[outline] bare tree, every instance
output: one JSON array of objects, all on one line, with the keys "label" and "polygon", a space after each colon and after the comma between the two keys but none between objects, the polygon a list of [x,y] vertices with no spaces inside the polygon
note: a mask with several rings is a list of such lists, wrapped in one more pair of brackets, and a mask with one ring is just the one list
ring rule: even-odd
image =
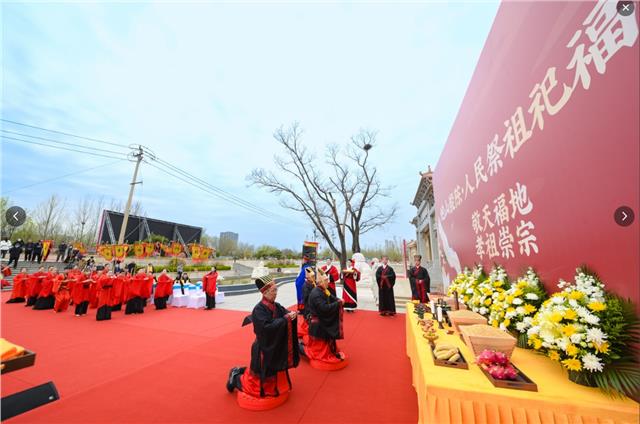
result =
[{"label": "bare tree", "polygon": [[37,228],[39,236],[43,239],[47,239],[51,237],[59,235],[61,223],[64,212],[64,200],[60,199],[56,194],[52,194],[48,199],[37,206],[33,213],[33,218]]},{"label": "bare tree", "polygon": [[[275,156],[274,161],[279,174],[262,169],[254,169],[247,179],[253,183],[283,197],[279,203],[284,207],[304,214],[318,231],[334,254],[339,258],[342,267],[346,267],[347,255],[347,231],[351,234],[353,251],[359,251],[360,244],[359,236],[390,221],[396,213],[395,205],[390,211],[385,211],[375,205],[375,199],[387,195],[387,189],[381,186],[377,176],[377,170],[368,162],[369,152],[375,141],[375,132],[362,132],[353,137],[349,147],[341,149],[336,144],[328,147],[326,162],[316,160],[315,155],[311,154],[301,142],[302,131],[296,122],[288,129],[279,128],[273,136],[284,149],[285,157]],[[332,175],[326,178],[319,169],[332,169]]]}]

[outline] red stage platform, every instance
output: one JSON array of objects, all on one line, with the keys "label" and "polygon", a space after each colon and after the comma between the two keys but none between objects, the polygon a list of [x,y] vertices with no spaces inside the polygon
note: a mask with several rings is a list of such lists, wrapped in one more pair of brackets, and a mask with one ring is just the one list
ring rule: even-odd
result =
[{"label": "red stage platform", "polygon": [[112,321],[95,322],[95,309],[87,317],[76,317],[70,312],[57,314],[52,311],[35,311],[20,304],[5,304],[9,293],[2,293],[2,337],[37,352],[36,366],[1,376],[3,396],[49,381],[56,383],[61,400],[8,420],[17,423],[174,423],[178,422],[249,423],[414,423],[418,420],[416,395],[411,383],[411,368],[405,352],[404,317],[384,318],[374,312],[360,311],[345,316],[345,341],[338,344],[349,356],[349,366],[337,372],[314,370],[304,358],[298,368],[291,371],[293,389],[286,403],[280,407],[266,412],[254,412],[240,409],[235,398],[224,389],[228,372],[233,365],[248,365],[253,334],[250,327],[239,327],[246,312],[218,310],[167,309],[159,312],[149,305],[144,315],[127,315],[114,311]]}]

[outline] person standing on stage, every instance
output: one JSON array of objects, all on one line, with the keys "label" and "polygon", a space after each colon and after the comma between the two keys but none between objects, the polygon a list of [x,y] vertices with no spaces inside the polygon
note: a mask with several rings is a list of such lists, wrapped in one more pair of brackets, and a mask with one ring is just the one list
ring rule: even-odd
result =
[{"label": "person standing on stage", "polygon": [[57,280],[54,283],[52,291],[55,297],[54,310],[56,313],[61,312],[65,312],[68,308],[71,299],[70,292],[70,284],[74,281],[70,277],[68,273],[67,276]]},{"label": "person standing on stage", "polygon": [[421,266],[421,255],[414,255],[414,266],[411,267],[408,272],[410,284],[412,292],[412,300],[418,300],[422,303],[429,303],[429,298],[428,294],[430,291],[430,277],[426,268]]},{"label": "person standing on stage", "polygon": [[131,314],[144,313],[142,303],[142,299],[140,294],[143,286],[145,285],[147,280],[147,276],[144,268],[140,268],[135,276],[131,278],[128,286],[127,293],[127,299],[125,311],[125,315]]},{"label": "person standing on stage", "polygon": [[[184,272],[183,272],[180,277],[180,278],[176,280],[180,285],[181,290],[181,294],[185,295],[184,294],[184,286],[191,283],[191,281],[188,275],[188,273]],[[204,292],[204,288],[203,286],[203,290]]]},{"label": "person standing on stage", "polygon": [[205,309],[209,310],[215,308],[215,298],[217,287],[218,272],[215,267],[212,267],[210,272],[206,274],[203,278],[203,290],[206,296],[206,304]]},{"label": "person standing on stage", "polygon": [[25,305],[27,307],[32,307],[37,300],[38,295],[41,289],[43,280],[46,275],[44,271],[44,267],[42,265],[38,270],[38,271],[30,275],[27,280],[27,289],[26,291],[27,301]]},{"label": "person standing on stage", "polygon": [[340,277],[340,273],[337,267],[332,264],[332,259],[327,257],[325,265],[320,268],[329,276],[329,289],[332,294],[336,297],[336,283]]},{"label": "person standing on stage", "polygon": [[25,302],[26,295],[27,291],[27,283],[29,276],[26,268],[22,268],[20,273],[14,276],[13,281],[12,293],[10,299],[5,303],[21,303]]},{"label": "person standing on stage", "polygon": [[103,273],[99,278],[97,283],[98,285],[98,290],[97,294],[98,300],[96,316],[96,321],[111,320],[111,306],[113,282],[115,277],[111,271],[103,272]]},{"label": "person standing on stage", "polygon": [[316,287],[316,277],[315,270],[312,266],[305,269],[306,275],[305,283],[303,287],[303,293],[302,308],[298,305],[298,313],[299,317],[298,322],[298,340],[304,340],[308,337],[308,332],[309,310],[308,306],[310,292]]},{"label": "person standing on stage", "polygon": [[154,303],[156,310],[166,309],[167,301],[172,292],[173,286],[173,279],[167,274],[167,270],[163,269],[162,273],[158,276],[156,288],[154,296]]},{"label": "person standing on stage", "polygon": [[53,288],[54,284],[64,279],[63,275],[58,273],[57,269],[54,267],[50,267],[48,273],[44,276],[38,297],[33,307],[34,310],[44,310],[53,309],[55,302],[55,297],[53,293]]},{"label": "person standing on stage", "polygon": [[123,295],[125,280],[125,272],[120,271],[115,273],[115,277],[113,283],[111,298],[111,308],[112,312],[121,310],[123,301]]},{"label": "person standing on stage", "polygon": [[377,268],[376,273],[376,280],[379,290],[379,314],[385,316],[391,316],[395,315],[396,311],[394,293],[394,288],[396,277],[395,273],[392,267],[388,265],[388,256],[382,256],[382,265]]},{"label": "person standing on stage", "polygon": [[262,299],[254,308],[251,315],[245,319],[244,325],[251,321],[256,338],[251,349],[251,362],[249,367],[235,367],[230,370],[226,388],[231,393],[236,389],[253,398],[277,397],[289,392],[292,388],[289,376],[288,369],[297,367],[299,360],[299,352],[297,348],[297,312],[288,310],[275,301],[277,296],[278,289],[272,277],[267,275],[256,279],[255,283],[262,294]]},{"label": "person standing on stage", "polygon": [[343,301],[332,295],[328,289],[329,277],[320,270],[317,276],[316,286],[309,295],[307,309],[309,317],[309,335],[305,345],[301,345],[302,353],[311,360],[330,365],[345,361],[346,355],[338,349],[336,341],[344,338],[343,327]]},{"label": "person standing on stage", "polygon": [[302,290],[306,279],[306,275],[305,268],[311,266],[309,256],[303,256],[303,261],[300,272],[295,282],[296,291],[298,308],[302,308],[303,293]]},{"label": "person standing on stage", "polygon": [[360,279],[360,273],[354,266],[355,260],[351,258],[348,268],[342,272],[343,289],[342,298],[345,311],[350,312],[354,312],[355,308],[357,308],[357,283]]},{"label": "person standing on stage", "polygon": [[81,272],[76,272],[73,277],[75,280],[71,290],[71,295],[75,308],[75,316],[79,316],[86,315],[88,310],[89,304],[90,287],[93,282],[90,277]]}]

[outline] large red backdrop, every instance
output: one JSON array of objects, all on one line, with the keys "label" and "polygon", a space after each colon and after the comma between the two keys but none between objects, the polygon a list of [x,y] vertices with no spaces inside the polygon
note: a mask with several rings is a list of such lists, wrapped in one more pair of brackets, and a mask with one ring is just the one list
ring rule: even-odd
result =
[{"label": "large red backdrop", "polygon": [[[578,265],[586,264],[597,273],[610,289],[639,303],[640,258],[638,217],[640,172],[638,6],[636,1],[634,13],[626,17],[618,13],[615,2],[504,2],[500,7],[458,114],[434,174],[434,184],[439,235],[445,281],[452,279],[461,267],[482,263],[486,268],[495,263],[503,264],[511,277],[521,275],[527,266],[533,266],[551,291],[560,279],[571,280]],[[614,211],[622,205],[631,207],[637,217],[632,225],[623,228],[614,221]]]}]

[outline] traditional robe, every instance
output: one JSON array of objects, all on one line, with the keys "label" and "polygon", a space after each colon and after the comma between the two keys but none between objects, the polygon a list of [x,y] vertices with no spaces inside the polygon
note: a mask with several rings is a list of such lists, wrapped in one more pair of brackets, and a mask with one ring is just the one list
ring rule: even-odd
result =
[{"label": "traditional robe", "polygon": [[60,274],[47,273],[43,279],[42,285],[35,304],[34,305],[33,309],[38,310],[42,310],[53,309],[55,302],[55,298],[53,292],[53,288],[54,282],[59,281],[64,279],[64,276]]},{"label": "traditional robe", "polygon": [[43,280],[46,275],[47,274],[43,272],[39,271],[30,275],[27,280],[27,294],[28,298],[25,306],[33,306],[37,300],[38,295],[41,289]]},{"label": "traditional robe", "polygon": [[88,278],[82,273],[76,273],[74,279],[75,277],[75,282],[72,287],[71,292],[71,297],[75,306],[75,315],[78,316],[87,314],[89,303],[90,289],[92,280]]},{"label": "traditional robe", "polygon": [[217,288],[217,284],[218,272],[214,271],[206,274],[203,278],[203,290],[206,296],[206,309],[211,309],[215,308],[215,297]]},{"label": "traditional robe", "polygon": [[147,301],[151,296],[152,288],[153,290],[154,276],[151,274],[142,274],[146,276],[144,281],[141,285],[140,292],[140,297],[142,301],[141,304],[143,308],[146,307]]},{"label": "traditional robe", "polygon": [[298,338],[306,341],[308,334],[309,309],[308,304],[309,300],[309,296],[312,290],[316,287],[314,283],[310,280],[306,280],[303,289],[303,297],[302,306],[301,310],[299,305],[298,309],[300,317],[298,320]]},{"label": "traditional robe", "polygon": [[53,292],[55,296],[54,311],[59,312],[64,312],[67,310],[71,300],[70,289],[70,284],[74,280],[70,279],[57,279],[54,283],[53,288]]},{"label": "traditional robe", "polygon": [[329,275],[329,284],[328,288],[333,295],[336,296],[336,283],[340,278],[340,274],[338,269],[333,264],[329,268],[325,263],[321,268],[325,273]]},{"label": "traditional robe", "polygon": [[128,289],[128,299],[125,311],[125,314],[144,313],[143,306],[143,301],[141,295],[143,288],[147,283],[147,274],[136,274],[131,280]]},{"label": "traditional robe", "polygon": [[98,290],[99,288],[98,281],[101,276],[102,275],[95,271],[91,273],[90,279],[94,282],[90,285],[89,300],[89,306],[92,308],[98,308]]},{"label": "traditional robe", "polygon": [[123,301],[123,297],[124,283],[125,277],[123,274],[119,274],[114,278],[110,304],[112,311],[120,311]]},{"label": "traditional robe", "polygon": [[13,279],[13,284],[11,296],[9,300],[5,303],[20,303],[25,302],[25,298],[27,294],[27,283],[29,276],[27,273],[18,273]]},{"label": "traditional robe", "polygon": [[255,397],[278,396],[292,389],[288,369],[297,367],[299,360],[299,352],[297,346],[297,319],[289,320],[286,315],[289,311],[278,303],[272,303],[264,299],[253,308],[250,320],[253,324],[256,337],[251,350],[251,363],[249,369],[241,369],[242,373],[235,378],[233,383],[234,387],[246,394]]},{"label": "traditional robe", "polygon": [[299,310],[302,305],[303,295],[302,291],[306,278],[306,273],[305,269],[312,265],[309,263],[303,263],[299,274],[295,282],[297,299],[297,303],[299,306]]},{"label": "traditional robe", "polygon": [[360,278],[360,273],[357,269],[353,268],[352,269],[344,270],[342,279],[343,281],[343,289],[342,298],[344,302],[344,308],[348,310],[354,310],[357,306],[357,282]]},{"label": "traditional robe", "polygon": [[428,294],[430,291],[430,277],[426,269],[422,266],[418,267],[412,266],[409,271],[409,279],[412,292],[412,300],[418,300],[422,303],[426,303],[429,302],[429,298]]},{"label": "traditional robe", "polygon": [[107,320],[111,320],[111,301],[113,285],[115,278],[111,276],[107,275],[102,275],[98,280],[98,296],[96,318],[97,321]]},{"label": "traditional robe", "polygon": [[156,309],[166,309],[167,301],[172,292],[173,284],[173,279],[167,274],[161,274],[157,280],[156,290],[154,296],[154,302]]},{"label": "traditional robe", "polygon": [[304,353],[310,359],[328,363],[334,363],[343,361],[345,356],[337,347],[336,340],[344,339],[343,324],[343,307],[335,296],[331,295],[329,291],[316,286],[309,295],[308,303],[309,319],[309,335],[307,344],[304,347]]},{"label": "traditional robe", "polygon": [[376,270],[376,280],[379,291],[379,312],[385,314],[395,314],[396,312],[394,293],[394,288],[396,277],[395,273],[392,267],[383,265]]}]

